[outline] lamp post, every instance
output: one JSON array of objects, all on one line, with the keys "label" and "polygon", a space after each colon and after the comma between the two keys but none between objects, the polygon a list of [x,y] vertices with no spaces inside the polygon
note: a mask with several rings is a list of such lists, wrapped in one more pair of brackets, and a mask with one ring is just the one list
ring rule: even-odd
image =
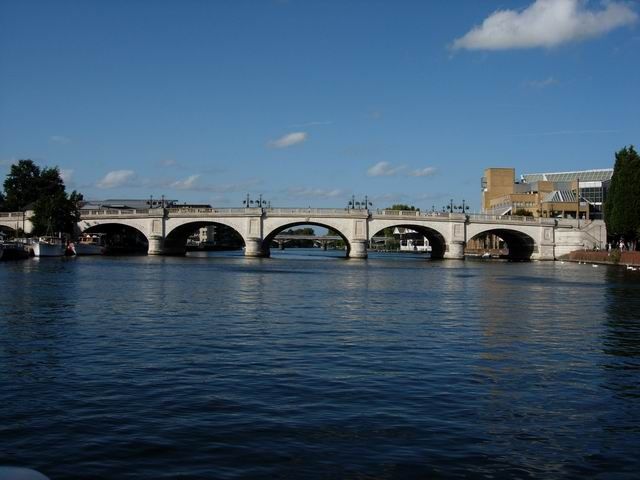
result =
[{"label": "lamp post", "polygon": [[464,214],[465,212],[469,210],[469,206],[467,205],[466,204],[466,200],[463,199],[461,205],[454,205],[453,200],[454,199],[450,199],[450,204],[445,207],[443,205],[442,210],[443,212],[448,211],[453,214],[455,211],[459,211]]},{"label": "lamp post", "polygon": [[259,193],[259,197],[258,200],[252,200],[249,193],[248,195],[247,193],[246,198],[242,203],[247,208],[255,207],[257,208],[261,208],[264,206],[268,206],[269,209],[270,207],[270,203],[265,200],[263,200],[263,195]]},{"label": "lamp post", "polygon": [[579,230],[580,226],[580,181],[578,177],[576,180],[576,187],[577,207],[577,217],[576,215],[577,223],[577,227]]},{"label": "lamp post", "polygon": [[374,205],[369,200],[367,195],[365,195],[364,200],[359,200],[361,201],[356,200],[355,195],[352,195],[352,199],[348,202],[347,207],[348,210],[355,209],[368,209],[368,207]]}]

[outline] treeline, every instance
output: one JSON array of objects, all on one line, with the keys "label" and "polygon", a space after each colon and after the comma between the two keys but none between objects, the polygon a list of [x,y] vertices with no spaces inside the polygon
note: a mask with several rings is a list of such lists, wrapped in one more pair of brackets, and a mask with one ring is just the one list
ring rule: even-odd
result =
[{"label": "treeline", "polygon": [[[313,240],[306,240],[302,239],[300,240],[291,240],[287,241],[286,246],[292,248],[313,248],[314,244]],[[304,235],[311,236],[315,235],[314,229],[309,227],[294,229],[289,229],[280,233],[286,235]]]},{"label": "treeline", "polygon": [[75,190],[68,195],[58,167],[47,167],[41,168],[28,158],[12,164],[3,184],[3,191],[0,191],[0,211],[34,211],[30,219],[33,225],[33,234],[38,235],[64,233],[73,234],[75,226],[81,217],[79,209],[83,196]]},{"label": "treeline", "polygon": [[632,145],[622,149],[615,154],[615,162],[613,175],[607,194],[607,198],[604,206],[605,220],[607,227],[608,235],[616,241],[622,240],[626,242],[631,242],[635,246],[640,235],[640,157]]}]

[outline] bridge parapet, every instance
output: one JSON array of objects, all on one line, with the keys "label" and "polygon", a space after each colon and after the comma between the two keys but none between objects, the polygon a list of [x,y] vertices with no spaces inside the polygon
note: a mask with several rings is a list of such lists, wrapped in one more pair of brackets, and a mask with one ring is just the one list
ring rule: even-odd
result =
[{"label": "bridge parapet", "polygon": [[103,209],[101,210],[85,210],[81,212],[81,217],[84,219],[100,218],[104,217],[119,216],[141,216],[146,217],[150,215],[150,209]]},{"label": "bridge parapet", "polygon": [[24,214],[23,212],[0,212],[0,218],[19,218],[21,219]]},{"label": "bridge parapet", "polygon": [[469,222],[489,223],[512,224],[543,225],[556,225],[556,220],[552,218],[535,217],[527,216],[492,215],[480,214],[470,214],[467,215]]}]

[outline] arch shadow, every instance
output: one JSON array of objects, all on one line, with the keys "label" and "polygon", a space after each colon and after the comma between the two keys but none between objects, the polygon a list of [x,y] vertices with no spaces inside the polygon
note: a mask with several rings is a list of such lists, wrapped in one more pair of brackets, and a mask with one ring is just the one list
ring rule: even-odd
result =
[{"label": "arch shadow", "polygon": [[372,238],[377,236],[386,229],[404,228],[413,230],[427,238],[431,247],[431,259],[443,259],[446,251],[446,241],[442,234],[435,230],[425,226],[410,224],[412,223],[399,223],[386,227],[370,237]]},{"label": "arch shadow", "polygon": [[0,232],[2,232],[6,235],[12,236],[16,236],[18,232],[18,229],[8,226],[9,225],[0,224]]},{"label": "arch shadow", "polygon": [[503,252],[499,253],[499,258],[506,259],[512,261],[530,261],[532,256],[537,249],[537,245],[532,237],[524,233],[512,230],[501,228],[486,230],[477,234],[466,242],[468,246],[472,241],[488,235],[494,235],[506,243],[507,254]]},{"label": "arch shadow", "polygon": [[170,255],[184,255],[188,249],[188,239],[199,231],[202,227],[212,226],[216,227],[216,235],[218,239],[213,241],[210,250],[238,250],[245,246],[244,240],[239,232],[232,227],[217,222],[207,221],[194,221],[177,226],[166,235],[164,242],[164,253]]},{"label": "arch shadow", "polygon": [[106,254],[114,255],[127,254],[146,254],[148,251],[149,243],[148,239],[143,232],[134,227],[118,223],[105,223],[86,228],[86,229],[79,233],[94,234],[100,233],[105,234]]},{"label": "arch shadow", "polygon": [[346,236],[340,231],[329,225],[314,221],[303,221],[299,222],[295,222],[279,226],[267,235],[263,240],[261,246],[261,250],[264,257],[270,257],[270,248],[276,236],[286,230],[295,227],[308,225],[321,227],[336,233],[344,242],[346,246],[346,253],[345,257],[348,258],[351,251],[351,246]]}]

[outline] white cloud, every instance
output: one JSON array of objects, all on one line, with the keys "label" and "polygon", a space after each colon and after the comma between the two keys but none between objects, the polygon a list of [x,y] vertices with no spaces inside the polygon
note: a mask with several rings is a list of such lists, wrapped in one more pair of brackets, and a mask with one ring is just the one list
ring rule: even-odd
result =
[{"label": "white cloud", "polygon": [[101,180],[97,182],[96,187],[104,189],[114,188],[122,186],[127,185],[136,177],[135,172],[131,170],[115,170],[107,173]]},{"label": "white cloud", "polygon": [[49,137],[50,141],[61,145],[65,145],[71,143],[71,139],[67,137],[58,135],[53,135]]},{"label": "white cloud", "polygon": [[399,166],[395,167],[390,163],[385,161],[381,161],[370,167],[367,171],[367,176],[392,176],[397,174],[406,167],[404,166]]},{"label": "white cloud", "polygon": [[177,161],[174,159],[166,159],[161,161],[160,160],[160,165],[167,167],[177,166]]},{"label": "white cloud", "polygon": [[540,89],[555,85],[559,83],[558,80],[551,76],[545,79],[541,80],[532,80],[525,82],[525,86],[533,88],[537,88]]},{"label": "white cloud", "polygon": [[414,170],[410,173],[410,176],[419,177],[421,177],[432,176],[436,174],[437,170],[435,167],[427,167],[423,168]]},{"label": "white cloud", "polygon": [[60,175],[63,181],[66,185],[69,185],[72,181],[74,170],[72,169],[63,169],[60,171]]},{"label": "white cloud", "polygon": [[268,145],[274,148],[286,148],[303,142],[307,140],[308,134],[304,132],[292,132],[281,137],[275,140],[271,140]]},{"label": "white cloud", "polygon": [[333,198],[338,197],[344,195],[343,191],[339,189],[306,188],[302,187],[294,187],[289,189],[288,189],[287,193],[292,196],[301,197],[328,198]]},{"label": "white cloud", "polygon": [[172,182],[169,186],[176,189],[183,190],[188,190],[193,189],[196,185],[197,180],[199,179],[201,175],[196,174],[190,176],[183,180],[179,180]]},{"label": "white cloud", "polygon": [[591,10],[587,8],[587,0],[537,0],[522,11],[510,10],[498,10],[486,18],[481,25],[475,27],[462,37],[455,40],[452,49],[485,50],[498,50],[543,47],[549,48],[565,43],[602,35],[616,28],[634,23],[638,17],[637,13],[626,3],[611,1],[602,2],[603,8],[599,10]]}]

